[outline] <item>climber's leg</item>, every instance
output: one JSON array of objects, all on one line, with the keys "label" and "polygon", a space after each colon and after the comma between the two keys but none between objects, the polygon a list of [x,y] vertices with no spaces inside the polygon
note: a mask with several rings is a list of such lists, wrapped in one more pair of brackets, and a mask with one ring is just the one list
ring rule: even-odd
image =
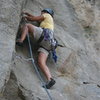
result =
[{"label": "climber's leg", "polygon": [[25,24],[23,28],[22,29],[21,39],[20,37],[19,42],[21,42],[22,43],[25,39],[27,34],[35,32],[34,31],[34,25],[30,24]]},{"label": "climber's leg", "polygon": [[52,77],[49,69],[46,64],[46,62],[48,55],[43,52],[39,52],[38,61],[39,66],[46,76],[47,80],[48,80],[46,84],[44,84],[46,85],[42,87],[47,87],[45,88],[49,89],[56,83],[54,79]]},{"label": "climber's leg", "polygon": [[48,55],[44,54],[46,53],[40,52],[39,51],[38,62],[39,66],[46,76],[47,80],[50,80],[52,78],[51,75],[50,71],[46,64],[46,62]]}]

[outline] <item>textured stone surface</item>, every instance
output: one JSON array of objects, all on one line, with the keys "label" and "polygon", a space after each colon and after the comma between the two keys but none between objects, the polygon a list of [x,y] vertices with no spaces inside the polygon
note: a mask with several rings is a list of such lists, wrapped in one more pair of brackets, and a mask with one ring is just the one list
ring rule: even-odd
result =
[{"label": "textured stone surface", "polygon": [[100,20],[99,22],[100,18],[100,1],[98,0],[68,0],[73,6],[74,11],[75,9],[76,15],[77,17],[83,26],[86,27],[91,26],[97,28],[95,29],[99,29],[100,27]]},{"label": "textured stone surface", "polygon": [[22,3],[22,0],[19,1],[19,2],[15,0],[16,1],[12,0],[1,0],[0,3],[0,91],[4,90],[2,88],[8,79],[9,78],[10,68],[12,61],[11,63],[12,57],[12,56],[15,46],[15,38],[18,27],[19,22],[20,10],[22,6],[21,7]]},{"label": "textured stone surface", "polygon": [[[56,82],[55,86],[51,89],[49,91],[53,99],[54,100],[100,100],[100,78],[99,80],[100,74],[100,32],[99,27],[100,29],[100,21],[99,23],[100,17],[100,1],[98,0],[94,1],[94,0],[50,0],[27,0],[23,2],[22,1],[22,0],[19,1],[15,0],[1,0],[0,3],[0,58],[0,90],[2,90],[2,87],[6,87],[5,89],[4,96],[0,93],[0,100],[12,100],[18,97],[18,99],[17,100],[23,99],[21,100],[49,100],[47,95],[44,89],[42,88],[41,83],[35,72],[33,67],[30,61],[26,61],[29,56],[28,51],[28,47],[25,43],[24,47],[18,47],[14,48],[16,34],[18,30],[18,25],[20,22],[20,13],[22,10],[27,11],[33,14],[34,15],[39,15],[41,10],[44,8],[48,8],[49,7],[54,9],[55,13],[54,19],[55,21],[55,35],[59,42],[65,46],[64,48],[58,48],[57,51],[58,57],[58,61],[56,65],[49,57],[49,58],[47,63],[51,71],[53,76],[56,80]],[[16,77],[16,82],[15,79],[10,77],[10,79],[7,84],[7,85],[4,84],[6,79],[7,81],[9,77],[9,74],[11,67]],[[17,51],[16,52],[13,56],[13,60],[12,62],[12,57],[13,51]],[[35,56],[34,54],[35,60],[37,55],[34,51]],[[16,94],[12,95],[13,91]],[[9,90],[12,88],[12,91]],[[14,62],[14,64],[10,64]],[[9,95],[5,94],[9,93]]]}]

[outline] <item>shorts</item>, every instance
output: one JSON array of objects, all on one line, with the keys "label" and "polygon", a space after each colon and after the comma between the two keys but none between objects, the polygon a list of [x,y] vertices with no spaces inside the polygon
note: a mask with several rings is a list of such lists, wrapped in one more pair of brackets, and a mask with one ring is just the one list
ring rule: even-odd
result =
[{"label": "shorts", "polygon": [[[43,31],[44,30],[40,27],[38,27],[34,26],[34,30],[33,35],[36,42],[38,41]],[[46,54],[48,57],[49,52],[45,49],[41,47],[38,49],[38,52],[42,52]]]}]

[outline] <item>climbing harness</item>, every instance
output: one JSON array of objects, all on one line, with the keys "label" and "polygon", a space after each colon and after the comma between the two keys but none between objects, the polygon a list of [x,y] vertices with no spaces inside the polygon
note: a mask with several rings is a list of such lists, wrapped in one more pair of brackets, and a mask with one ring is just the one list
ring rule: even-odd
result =
[{"label": "climbing harness", "polygon": [[52,57],[55,62],[57,62],[57,58],[58,58],[56,53],[56,49],[58,46],[63,47],[62,45],[58,44],[58,41],[54,38],[53,31],[47,28],[43,28],[43,31],[38,41],[37,40],[37,45],[38,43],[39,47],[41,47],[45,49],[52,54]]},{"label": "climbing harness", "polygon": [[28,43],[29,47],[30,59],[32,62],[34,68],[42,84],[42,85],[44,88],[49,98],[49,100],[53,100],[50,94],[45,85],[45,83],[42,78],[41,74],[40,74],[36,65],[34,61],[34,58],[33,57],[31,44],[29,34],[27,34]]}]

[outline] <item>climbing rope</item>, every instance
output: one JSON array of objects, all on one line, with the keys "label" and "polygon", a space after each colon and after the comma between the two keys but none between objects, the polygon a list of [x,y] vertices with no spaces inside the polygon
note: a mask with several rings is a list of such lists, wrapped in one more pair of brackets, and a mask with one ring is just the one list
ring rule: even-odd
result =
[{"label": "climbing rope", "polygon": [[32,50],[30,39],[29,34],[27,34],[28,43],[29,47],[30,59],[32,62],[34,68],[37,74],[37,75],[39,78],[42,84],[43,87],[44,85],[44,88],[49,98],[49,100],[53,100],[50,94],[45,85],[45,83],[42,78],[41,74],[40,74],[36,65],[34,61]]}]

